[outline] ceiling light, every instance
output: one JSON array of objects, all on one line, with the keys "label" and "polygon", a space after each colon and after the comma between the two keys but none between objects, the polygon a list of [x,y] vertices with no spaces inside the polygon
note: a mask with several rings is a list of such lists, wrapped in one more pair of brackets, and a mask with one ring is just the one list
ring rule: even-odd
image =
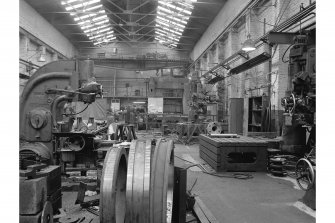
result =
[{"label": "ceiling light", "polygon": [[247,39],[243,44],[242,46],[242,50],[247,52],[252,51],[256,49],[254,41],[252,40],[250,34],[248,34]]},{"label": "ceiling light", "polygon": [[97,5],[92,7],[91,7],[83,10],[83,12],[89,11],[102,7],[102,5]]},{"label": "ceiling light", "polygon": [[170,29],[165,27],[160,25],[161,24],[156,24],[156,28],[157,27],[164,30],[168,32],[172,32],[173,33],[181,36],[182,34],[183,33]]},{"label": "ceiling light", "polygon": [[71,0],[67,1],[61,1],[62,6],[63,5],[67,4],[78,1],[82,1],[80,0]]},{"label": "ceiling light", "polygon": [[74,5],[64,8],[68,11],[74,9],[80,8],[81,7],[85,7],[92,4],[100,2],[100,0],[90,0],[92,1],[85,2],[75,5]]},{"label": "ceiling light", "polygon": [[132,103],[139,104],[145,104],[147,102],[141,101],[136,101]]},{"label": "ceiling light", "polygon": [[38,62],[46,62],[46,58],[45,57],[46,53],[46,49],[45,46],[41,46],[41,53],[39,59],[38,57]]},{"label": "ceiling light", "polygon": [[172,21],[164,18],[160,16],[157,16],[157,19],[163,20],[163,21],[168,23],[171,24],[176,25],[182,28],[183,30],[185,27],[185,26],[178,23]]},{"label": "ceiling light", "polygon": [[157,2],[163,5],[168,6],[170,8],[175,9],[181,12],[185,12],[185,13],[190,15],[191,13],[192,15],[192,12],[188,10],[186,10],[184,9],[173,5],[162,1],[159,1]]},{"label": "ceiling light", "polygon": [[172,19],[178,22],[180,22],[184,24],[187,24],[187,21],[180,19],[177,18],[166,14],[160,11],[157,11],[157,15],[158,14],[167,18]]},{"label": "ceiling light", "polygon": [[108,24],[104,24],[106,25],[102,25],[91,29],[84,30],[84,33],[93,32],[93,31],[101,29],[106,27],[110,25]]},{"label": "ceiling light", "polygon": [[116,39],[116,37],[113,37],[109,39],[105,39],[101,41],[95,42],[92,44],[97,45],[102,43],[106,43],[112,40]]}]

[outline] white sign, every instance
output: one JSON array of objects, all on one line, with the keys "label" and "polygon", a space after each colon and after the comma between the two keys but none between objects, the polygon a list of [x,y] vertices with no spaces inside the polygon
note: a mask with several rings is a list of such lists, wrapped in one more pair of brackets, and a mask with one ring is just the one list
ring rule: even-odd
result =
[{"label": "white sign", "polygon": [[151,114],[163,113],[163,98],[150,98],[149,96],[148,101],[148,113]]}]

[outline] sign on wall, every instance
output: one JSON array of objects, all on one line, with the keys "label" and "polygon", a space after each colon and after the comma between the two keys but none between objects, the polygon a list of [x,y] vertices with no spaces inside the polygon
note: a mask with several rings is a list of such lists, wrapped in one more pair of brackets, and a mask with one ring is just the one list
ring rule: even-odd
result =
[{"label": "sign on wall", "polygon": [[120,100],[118,99],[112,99],[111,102],[111,108],[112,112],[115,112],[120,110]]},{"label": "sign on wall", "polygon": [[163,98],[153,98],[148,97],[148,113],[151,114],[163,113]]}]

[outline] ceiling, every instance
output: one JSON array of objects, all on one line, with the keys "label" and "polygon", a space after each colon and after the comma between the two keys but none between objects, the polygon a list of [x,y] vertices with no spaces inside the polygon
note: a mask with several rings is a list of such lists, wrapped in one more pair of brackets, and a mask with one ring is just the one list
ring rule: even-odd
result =
[{"label": "ceiling", "polygon": [[[158,0],[100,0],[108,17],[110,23],[113,28],[113,34],[118,42],[155,42],[155,32]],[[74,20],[74,19],[61,3],[61,0],[24,0],[29,4],[40,14],[73,43],[78,49],[90,47],[99,47],[99,45],[93,45],[93,43]],[[191,51],[193,47],[222,8],[226,0],[199,0],[193,4],[193,8],[192,13],[178,42],[176,49],[180,50]],[[182,0],[189,3],[191,0]]]}]

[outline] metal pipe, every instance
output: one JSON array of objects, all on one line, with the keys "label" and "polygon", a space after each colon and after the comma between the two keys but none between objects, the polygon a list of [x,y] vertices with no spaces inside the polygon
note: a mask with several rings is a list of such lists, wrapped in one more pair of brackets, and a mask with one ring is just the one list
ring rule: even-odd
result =
[{"label": "metal pipe", "polygon": [[57,107],[61,102],[70,100],[73,98],[66,95],[62,95],[60,96],[59,96],[55,99],[54,100],[52,104],[52,110],[51,108],[52,113],[53,127],[55,130],[57,127],[57,122],[56,117],[57,111]]},{"label": "metal pipe", "polygon": [[113,93],[114,93],[113,95],[115,98],[116,94],[116,69],[114,69],[114,89]]}]

